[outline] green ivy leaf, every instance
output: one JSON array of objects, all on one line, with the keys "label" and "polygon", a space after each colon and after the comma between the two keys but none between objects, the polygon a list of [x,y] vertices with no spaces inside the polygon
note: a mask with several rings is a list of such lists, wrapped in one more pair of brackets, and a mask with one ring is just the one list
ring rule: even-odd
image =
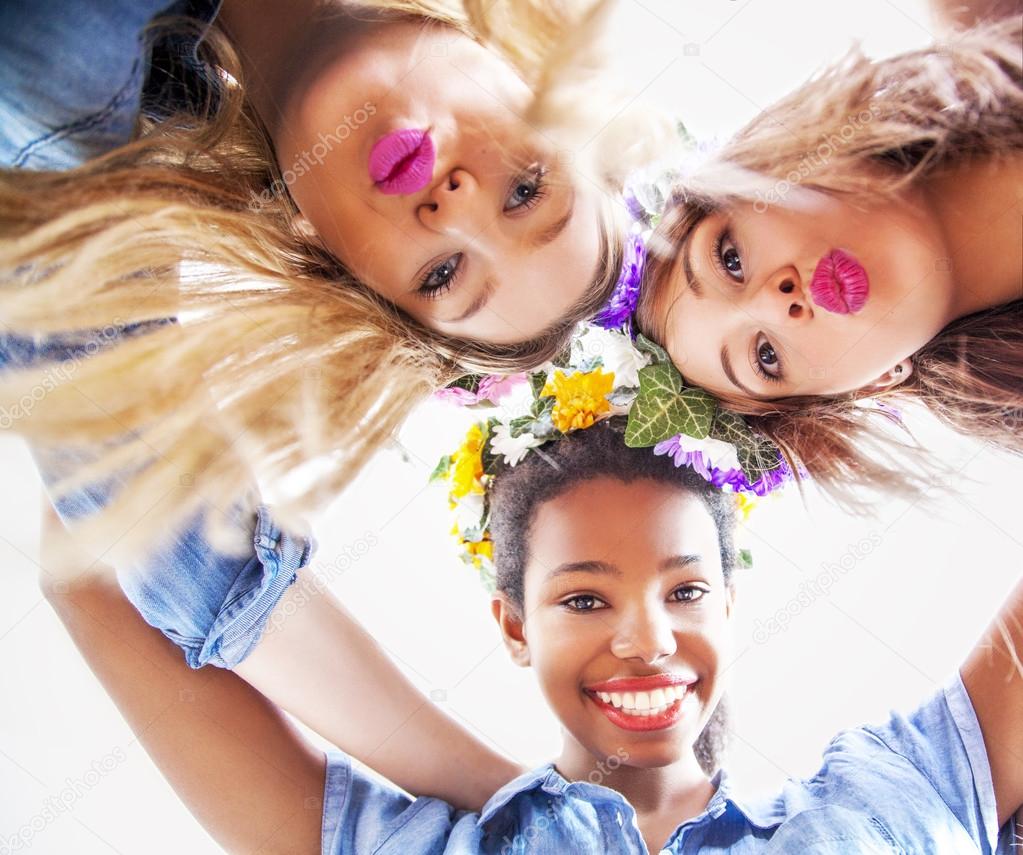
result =
[{"label": "green ivy leaf", "polygon": [[493,452],[489,440],[494,426],[498,423],[497,419],[492,418],[481,424],[484,442],[481,457],[482,466],[485,475],[495,475],[501,470],[501,456]]},{"label": "green ivy leaf", "polygon": [[429,478],[429,483],[446,479],[451,465],[452,459],[451,455],[444,455],[439,461]]},{"label": "green ivy leaf", "polygon": [[525,415],[512,419],[509,423],[509,434],[513,437],[518,437],[525,433],[530,432],[530,427],[535,421],[535,417],[531,415]]},{"label": "green ivy leaf", "polygon": [[552,396],[548,396],[543,398],[539,398],[535,400],[531,408],[531,413],[535,420],[541,421],[550,416],[556,403],[556,399]]},{"label": "green ivy leaf", "polygon": [[737,562],[740,569],[751,569],[753,566],[753,558],[751,550],[747,548],[743,548],[738,550]]},{"label": "green ivy leaf", "polygon": [[651,356],[654,364],[671,363],[671,359],[666,350],[645,337],[644,335],[638,334],[635,341],[635,346],[638,350]]},{"label": "green ivy leaf", "polygon": [[547,380],[547,376],[545,372],[529,373],[529,382],[534,400],[539,399],[546,384]]},{"label": "green ivy leaf", "polygon": [[738,460],[748,480],[754,482],[761,478],[764,474],[781,466],[776,446],[768,439],[755,433],[748,425],[742,415],[726,410],[720,410],[715,419],[711,432],[712,437],[735,445]]},{"label": "green ivy leaf", "polygon": [[478,393],[479,386],[482,380],[485,375],[479,374],[466,374],[449,384],[447,388],[458,388],[466,390],[474,394]]},{"label": "green ivy leaf", "polygon": [[647,366],[639,371],[640,388],[629,415],[625,436],[626,445],[630,447],[649,447],[680,433],[700,439],[707,437],[713,422],[717,405],[714,397],[700,388],[684,388],[681,375],[670,362]]}]

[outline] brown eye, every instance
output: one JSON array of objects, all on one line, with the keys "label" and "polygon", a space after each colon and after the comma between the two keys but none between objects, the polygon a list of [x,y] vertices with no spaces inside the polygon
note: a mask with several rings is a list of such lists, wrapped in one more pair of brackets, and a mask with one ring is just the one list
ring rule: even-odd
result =
[{"label": "brown eye", "polygon": [[672,591],[670,597],[674,602],[690,603],[695,602],[702,598],[707,593],[704,589],[693,586],[683,586]]}]

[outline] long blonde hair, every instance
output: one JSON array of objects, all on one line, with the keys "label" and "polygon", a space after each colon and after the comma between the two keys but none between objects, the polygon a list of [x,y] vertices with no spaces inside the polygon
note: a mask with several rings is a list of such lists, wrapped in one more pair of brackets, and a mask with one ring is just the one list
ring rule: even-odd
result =
[{"label": "long blonde hair", "polygon": [[[237,57],[228,39],[214,27],[203,42],[207,99],[189,112],[141,120],[136,140],[67,172],[4,171],[0,177],[0,330],[30,337],[79,330],[79,357],[0,375],[0,427],[24,434],[60,467],[59,447],[79,446],[55,490],[58,495],[112,477],[119,486],[105,512],[92,518],[81,532],[104,544],[116,539],[126,556],[149,545],[205,502],[229,515],[241,482],[278,484],[283,519],[309,511],[342,490],[373,452],[388,442],[413,405],[438,386],[469,370],[513,371],[540,364],[561,350],[575,322],[596,312],[617,279],[622,240],[612,203],[606,199],[602,274],[571,314],[529,343],[502,346],[446,337],[421,326],[367,289],[299,228],[266,132],[248,102]],[[536,93],[532,119],[541,123],[570,115],[565,96],[599,65],[591,39],[605,23],[610,2],[515,2],[405,0],[369,4],[459,29],[496,50],[511,62]],[[629,163],[619,156],[616,170],[606,171],[606,189],[613,191]],[[178,34],[196,24],[177,20],[160,24]]]},{"label": "long blonde hair", "polygon": [[[730,139],[705,168],[677,183],[653,246],[656,251],[638,311],[639,326],[655,340],[664,341],[663,314],[656,310],[676,262],[697,225],[710,213],[738,203],[775,204],[806,189],[835,194],[857,202],[894,194],[943,166],[1013,153],[1023,149],[1023,70],[1020,57],[1021,21],[1017,18],[956,34],[949,42],[875,62],[856,51],[762,113]],[[862,390],[838,396],[806,396],[760,401],[722,395],[723,404],[748,415],[750,423],[777,442],[793,466],[807,472],[849,508],[862,509],[866,500],[857,488],[866,485],[906,493],[926,487],[927,471],[939,468],[908,435],[891,435],[892,409],[863,405],[866,397],[890,404],[922,403],[947,425],[1012,451],[1023,452],[1023,303],[1017,301],[952,323],[913,357],[914,372],[907,382],[881,393]]]}]

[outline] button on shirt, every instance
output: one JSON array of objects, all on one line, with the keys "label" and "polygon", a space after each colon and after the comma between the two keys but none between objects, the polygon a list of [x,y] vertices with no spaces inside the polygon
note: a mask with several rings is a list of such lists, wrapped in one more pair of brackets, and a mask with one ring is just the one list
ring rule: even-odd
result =
[{"label": "button on shirt", "polygon": [[[974,709],[958,674],[910,714],[893,713],[885,724],[842,731],[827,746],[819,772],[810,779],[788,781],[773,798],[748,800],[736,796],[724,769],[715,775],[716,792],[701,814],[680,824],[663,846],[661,853],[734,853],[798,853],[802,855],[855,855],[859,853],[959,855],[1014,855],[1012,821],[999,832],[989,764]],[[457,811],[442,800],[411,797],[355,768],[350,758],[337,751],[328,755],[323,824],[322,855],[405,855],[441,853],[448,855],[648,855],[631,805],[614,790],[585,782],[568,782],[549,764],[511,781],[488,801],[481,813]]]}]

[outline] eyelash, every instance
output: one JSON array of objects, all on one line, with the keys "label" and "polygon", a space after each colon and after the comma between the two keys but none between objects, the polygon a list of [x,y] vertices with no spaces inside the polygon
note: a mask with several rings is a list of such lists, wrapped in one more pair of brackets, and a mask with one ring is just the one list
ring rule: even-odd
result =
[{"label": "eyelash", "polygon": [[549,169],[539,164],[534,164],[516,176],[509,185],[506,195],[506,202],[521,185],[531,183],[535,186],[531,196],[516,206],[510,209],[506,206],[505,211],[518,212],[522,210],[529,210],[539,203],[547,194],[547,187],[546,176]]},{"label": "eyelash", "polygon": [[[734,245],[735,243],[728,229],[723,229],[716,239],[712,255],[712,260],[720,273],[731,281],[737,282],[734,276],[726,267],[721,253],[723,244],[727,241]],[[759,338],[754,340],[751,363],[759,376],[765,381],[775,383],[781,382],[785,377],[780,358],[777,362],[778,374],[772,374],[765,369],[759,358],[760,343]],[[765,343],[769,344],[777,357],[777,353],[774,347],[765,337]],[[736,245],[735,251],[740,255],[740,264],[742,253]]]},{"label": "eyelash", "polygon": [[[418,290],[418,294],[428,300],[434,300],[448,292],[457,281],[463,268],[462,253],[458,253],[444,260],[441,264],[427,272],[421,281]],[[458,259],[454,270],[447,280],[437,285],[428,285],[430,279],[441,269],[452,261],[452,259]]]},{"label": "eyelash", "polygon": [[[457,281],[462,269],[461,253],[457,253],[426,273],[418,288],[419,295],[428,300],[437,299],[449,291]],[[511,196],[522,185],[532,182],[535,186],[531,196],[510,210],[517,212],[524,209],[528,210],[536,206],[547,195],[547,185],[545,179],[547,172],[546,167],[535,165],[517,175],[510,184],[506,198]],[[428,285],[430,279],[454,258],[458,259],[454,272],[446,281],[437,285]]]},{"label": "eyelash", "polygon": [[[721,253],[722,247],[726,240],[730,242],[734,245],[735,243],[728,229],[723,229],[718,235],[715,242],[712,254],[712,260],[715,266],[721,274],[732,282],[737,283],[741,280],[736,280],[732,272],[729,271],[725,265]],[[740,258],[740,264],[742,253],[736,245],[735,249]]]},{"label": "eyelash", "polygon": [[769,382],[778,383],[784,380],[784,372],[781,360],[777,355],[777,352],[773,345],[764,337],[764,343],[768,344],[775,353],[777,363],[778,374],[772,374],[765,369],[760,360],[759,355],[761,344],[758,337],[754,342],[753,352],[751,362],[755,370],[762,379]]},{"label": "eyelash", "polygon": [[[575,601],[588,598],[603,603],[606,607],[607,605],[601,598],[591,594],[580,594],[561,601],[560,605],[570,612],[577,613],[589,613],[603,609],[596,608],[584,609],[573,608],[570,604]],[[669,598],[680,591],[687,591],[699,593],[699,596],[686,600],[670,600],[673,602],[686,605],[698,602],[709,592],[707,590],[698,586],[689,584],[690,585],[682,585],[675,589],[669,594]]]}]

